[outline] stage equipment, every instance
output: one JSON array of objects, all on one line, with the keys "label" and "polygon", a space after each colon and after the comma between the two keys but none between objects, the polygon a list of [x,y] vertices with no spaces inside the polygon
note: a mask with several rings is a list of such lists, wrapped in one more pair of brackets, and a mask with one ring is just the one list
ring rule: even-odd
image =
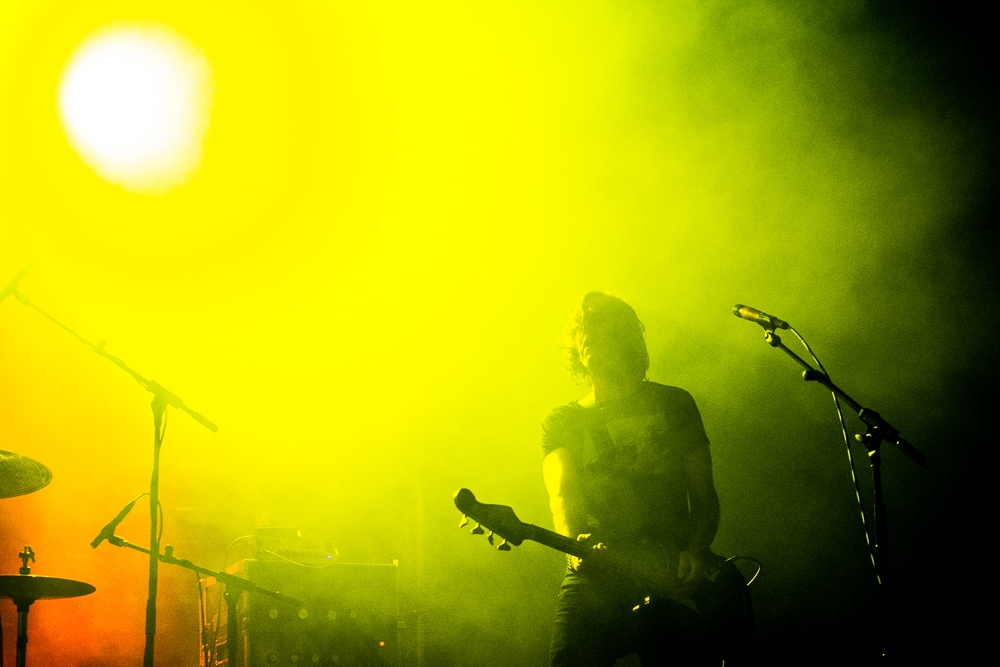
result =
[{"label": "stage equipment", "polygon": [[42,464],[29,458],[10,452],[0,450],[0,498],[9,498],[34,492],[44,487],[51,481],[52,475],[48,468]]},{"label": "stage equipment", "polygon": [[[90,594],[96,590],[94,586],[83,582],[49,576],[32,575],[28,560],[35,561],[35,554],[32,548],[26,545],[19,555],[22,561],[22,566],[19,570],[19,575],[0,575],[0,597],[11,599],[18,611],[16,654],[16,667],[25,667],[28,636],[27,629],[29,608],[35,601],[76,597]],[[0,667],[3,663],[2,652],[2,636],[0,636]]]},{"label": "stage equipment", "polygon": [[[304,600],[263,587],[245,578],[226,572],[216,571],[196,565],[189,560],[175,557],[173,546],[167,545],[162,553],[157,556],[158,561],[182,567],[203,575],[207,575],[215,581],[225,585],[224,599],[229,610],[226,637],[237,637],[236,619],[240,616],[235,606],[244,592],[262,595],[273,599],[275,608],[298,610],[302,608]],[[135,550],[148,555],[152,554],[150,550],[133,544],[118,536],[112,534],[106,538],[109,543],[116,546]],[[229,664],[240,664],[235,661]]]},{"label": "stage equipment", "polygon": [[[240,576],[251,582],[301,598],[304,602],[297,608],[276,605],[260,596],[242,596],[236,608],[236,618],[231,617],[232,603],[222,606],[219,586],[211,577],[203,580],[202,606],[205,622],[202,632],[202,667],[213,667],[224,664],[228,667],[261,667],[306,665],[322,667],[397,667],[401,664],[397,594],[397,565],[353,564],[335,563],[319,567],[309,567],[290,562],[247,559],[227,568],[227,574]],[[229,642],[218,638],[219,628],[235,626],[237,633],[227,632]]]},{"label": "stage equipment", "polygon": [[338,552],[331,543],[302,535],[300,530],[295,526],[282,527],[258,527],[252,538],[252,558],[259,560],[282,560],[312,566],[326,565],[337,560]]},{"label": "stage equipment", "polygon": [[1,302],[14,292],[22,279],[28,272],[36,259],[31,259],[22,269],[2,291],[0,291],[0,302]]},{"label": "stage equipment", "polygon": [[790,325],[786,322],[778,318],[751,307],[740,304],[736,304],[733,308],[733,314],[738,317],[757,323],[766,328],[774,329],[778,328],[783,329],[790,329]]},{"label": "stage equipment", "polygon": [[[765,329],[765,340],[770,346],[780,349],[805,369],[802,374],[803,381],[820,383],[832,392],[842,428],[869,549],[883,603],[884,633],[882,642],[884,654],[890,656],[896,653],[895,611],[891,585],[891,576],[887,537],[887,520],[882,488],[880,446],[883,441],[890,442],[918,465],[925,465],[927,458],[902,437],[896,429],[877,412],[863,406],[832,382],[826,370],[803,337],[786,323],[754,309],[738,304],[732,309],[735,315],[758,323]],[[867,428],[864,434],[855,435],[856,440],[864,444],[868,452],[872,475],[875,510],[873,514],[874,530],[869,529],[864,506],[855,476],[853,460],[839,403],[840,398],[855,411]],[[775,328],[787,328],[799,339],[818,367],[818,371],[783,344],[781,339],[775,332]]]},{"label": "stage equipment", "polygon": [[78,339],[85,347],[108,360],[130,375],[138,384],[154,395],[151,403],[154,430],[152,472],[149,490],[150,536],[148,579],[148,592],[145,627],[146,640],[143,667],[153,667],[156,620],[156,600],[158,583],[159,541],[157,516],[158,512],[159,462],[163,434],[164,416],[167,405],[181,410],[214,433],[219,427],[185,405],[183,400],[154,381],[147,379],[132,369],[122,360],[106,352],[104,340],[94,345],[75,331],[36,306],[16,289],[17,282],[30,266],[30,262],[12,284],[11,293],[24,305],[33,309]]}]

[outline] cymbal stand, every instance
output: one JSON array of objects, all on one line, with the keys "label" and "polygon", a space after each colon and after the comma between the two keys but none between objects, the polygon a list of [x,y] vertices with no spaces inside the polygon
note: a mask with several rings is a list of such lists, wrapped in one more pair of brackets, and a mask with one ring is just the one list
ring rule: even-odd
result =
[{"label": "cymbal stand", "polygon": [[[25,667],[28,638],[28,612],[33,600],[29,599],[19,599],[14,601],[17,611],[16,667]],[[28,564],[28,560],[35,561],[35,554],[32,548],[26,545],[23,551],[18,554],[23,563],[19,570],[19,575],[30,575],[31,568]]]},{"label": "cymbal stand", "polygon": [[78,333],[38,307],[16,289],[12,293],[22,304],[33,309],[78,339],[86,348],[110,361],[135,379],[138,384],[154,395],[151,405],[153,413],[154,427],[154,442],[152,471],[149,496],[150,504],[150,536],[148,590],[145,629],[146,642],[144,652],[143,667],[153,667],[154,649],[156,625],[156,602],[158,583],[159,546],[157,529],[160,449],[162,444],[162,421],[166,407],[171,406],[185,412],[198,422],[213,432],[217,432],[218,427],[203,416],[184,405],[183,400],[154,381],[147,379],[131,368],[121,359],[106,352],[104,340],[95,345],[84,338]]},{"label": "cymbal stand", "polygon": [[864,407],[830,380],[828,375],[815,369],[811,365],[785,346],[773,328],[762,325],[765,330],[765,340],[770,346],[780,349],[805,369],[802,374],[803,380],[819,383],[839,397],[855,412],[867,428],[864,434],[855,436],[858,441],[864,444],[868,452],[872,474],[875,509],[873,514],[874,540],[868,537],[873,556],[873,561],[882,599],[885,620],[888,628],[888,637],[883,643],[884,655],[889,656],[895,653],[895,611],[891,585],[891,576],[888,548],[886,512],[883,497],[880,448],[883,440],[894,444],[908,457],[920,466],[927,462],[926,456],[901,437],[898,431],[875,411]]}]

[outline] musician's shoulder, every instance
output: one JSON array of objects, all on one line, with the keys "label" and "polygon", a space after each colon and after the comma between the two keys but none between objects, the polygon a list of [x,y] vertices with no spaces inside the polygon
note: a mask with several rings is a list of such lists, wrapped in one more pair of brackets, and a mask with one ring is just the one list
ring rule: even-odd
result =
[{"label": "musician's shoulder", "polygon": [[551,410],[549,414],[573,414],[579,411],[584,406],[586,399],[572,400],[568,403],[557,406]]},{"label": "musician's shoulder", "polygon": [[583,409],[579,401],[573,401],[553,408],[543,420],[543,425],[547,430],[552,427],[557,426],[562,426],[575,421],[580,418],[580,414]]},{"label": "musician's shoulder", "polygon": [[652,406],[660,406],[668,412],[681,414],[696,413],[698,409],[694,397],[685,388],[646,381],[646,404]]},{"label": "musician's shoulder", "polygon": [[687,390],[677,386],[663,384],[647,380],[643,384],[647,392],[658,397],[662,397],[667,400],[671,399],[680,400],[692,400],[691,394]]}]

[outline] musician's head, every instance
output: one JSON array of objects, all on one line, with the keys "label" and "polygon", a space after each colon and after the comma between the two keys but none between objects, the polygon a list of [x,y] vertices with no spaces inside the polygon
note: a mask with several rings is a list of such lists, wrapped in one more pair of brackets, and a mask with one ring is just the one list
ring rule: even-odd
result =
[{"label": "musician's head", "polygon": [[563,344],[566,360],[566,370],[578,381],[593,381],[593,377],[642,381],[649,367],[649,358],[644,337],[645,328],[632,307],[616,296],[602,292],[588,292],[571,314],[564,333]]}]

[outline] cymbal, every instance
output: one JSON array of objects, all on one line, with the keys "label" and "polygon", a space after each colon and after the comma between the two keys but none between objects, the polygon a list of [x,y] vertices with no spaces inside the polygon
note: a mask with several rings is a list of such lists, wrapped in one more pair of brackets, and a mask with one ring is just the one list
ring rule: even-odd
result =
[{"label": "cymbal", "polygon": [[48,468],[39,462],[12,452],[0,450],[0,498],[6,498],[18,496],[34,492],[44,487],[51,481],[52,475]]},{"label": "cymbal", "polygon": [[93,586],[86,583],[67,579],[37,575],[0,575],[0,598],[7,598],[12,599],[16,602],[26,602],[30,603],[42,599],[56,599],[76,597],[91,594],[97,589]]}]

